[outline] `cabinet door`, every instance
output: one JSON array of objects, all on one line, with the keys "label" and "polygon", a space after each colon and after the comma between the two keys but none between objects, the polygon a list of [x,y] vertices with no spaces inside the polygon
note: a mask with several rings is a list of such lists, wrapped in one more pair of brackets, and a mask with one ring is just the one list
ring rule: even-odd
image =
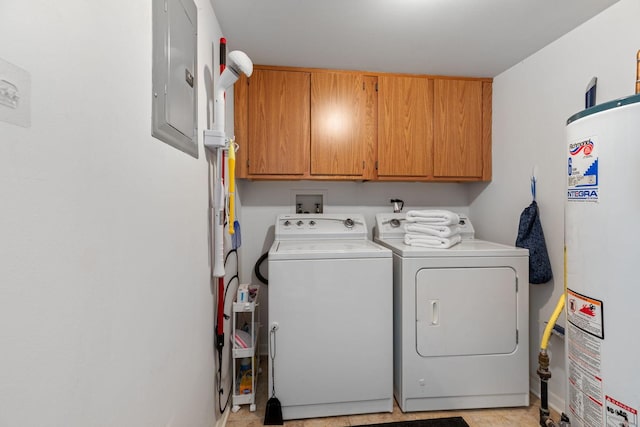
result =
[{"label": "cabinet door", "polygon": [[471,80],[437,79],[434,83],[435,110],[434,115],[434,177],[454,177],[481,178],[483,174],[483,82]]},{"label": "cabinet door", "polygon": [[378,177],[385,177],[426,177],[432,174],[433,130],[432,124],[433,108],[433,90],[432,81],[423,77],[393,76],[379,76],[379,106]]},{"label": "cabinet door", "polygon": [[249,175],[302,175],[309,172],[310,105],[310,76],[308,72],[265,70],[255,69],[249,82],[248,130],[249,138]]},{"label": "cabinet door", "polygon": [[245,74],[241,74],[237,82],[235,83],[233,92],[234,98],[234,131],[235,141],[239,148],[236,153],[236,178],[248,178],[248,172],[247,168],[248,152],[248,79]]},{"label": "cabinet door", "polygon": [[362,175],[365,167],[365,133],[367,129],[366,123],[365,88],[363,76],[358,74],[316,72],[311,75],[311,175]]}]

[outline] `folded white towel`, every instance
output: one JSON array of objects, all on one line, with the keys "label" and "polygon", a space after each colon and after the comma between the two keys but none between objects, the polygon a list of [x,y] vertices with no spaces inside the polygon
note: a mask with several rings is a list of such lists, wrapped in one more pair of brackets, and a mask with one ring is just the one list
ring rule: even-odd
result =
[{"label": "folded white towel", "polygon": [[418,222],[413,223],[407,223],[405,226],[405,231],[409,233],[422,234],[441,237],[450,237],[460,233],[460,227],[457,225],[440,225],[426,224]]},{"label": "folded white towel", "polygon": [[459,215],[453,212],[445,210],[411,210],[406,213],[406,222],[418,222],[426,224],[441,225],[457,225],[460,220]]},{"label": "folded white towel", "polygon": [[424,235],[422,234],[418,235],[410,233],[406,233],[404,240],[405,244],[412,246],[447,249],[453,246],[461,241],[461,237],[459,234],[448,238],[443,237],[431,236]]}]

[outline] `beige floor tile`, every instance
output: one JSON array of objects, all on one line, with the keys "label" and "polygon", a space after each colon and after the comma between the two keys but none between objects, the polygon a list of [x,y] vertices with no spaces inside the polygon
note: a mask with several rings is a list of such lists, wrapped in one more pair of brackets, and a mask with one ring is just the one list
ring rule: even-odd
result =
[{"label": "beige floor tile", "polygon": [[[354,415],[300,420],[289,420],[284,422],[284,427],[346,427],[367,424],[407,420],[427,419],[462,416],[470,427],[538,427],[539,399],[531,394],[530,407],[478,409],[458,411],[432,411],[403,413],[395,402],[392,413],[385,413]],[[257,389],[256,400],[256,412],[250,412],[248,405],[243,405],[239,411],[230,414],[226,427],[255,427],[263,425],[266,403],[269,397],[269,393],[267,389],[266,358],[263,358],[264,364]],[[552,410],[552,416],[555,420],[559,420],[559,415]]]},{"label": "beige floor tile", "polygon": [[354,426],[359,425],[363,425],[375,423],[383,423],[387,422],[398,421],[403,418],[399,418],[397,413],[391,413],[385,412],[387,413],[366,414],[358,415],[350,415],[348,418],[349,424]]},{"label": "beige floor tile", "polygon": [[306,427],[341,427],[350,426],[349,417],[343,416],[336,417],[330,417],[313,419],[305,420],[303,425]]}]

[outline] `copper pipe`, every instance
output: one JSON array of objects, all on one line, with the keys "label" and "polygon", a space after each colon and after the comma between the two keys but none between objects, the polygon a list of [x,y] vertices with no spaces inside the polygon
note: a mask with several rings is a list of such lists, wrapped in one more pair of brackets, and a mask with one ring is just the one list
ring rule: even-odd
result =
[{"label": "copper pipe", "polygon": [[635,93],[638,94],[640,93],[640,49],[637,54],[637,65],[636,82],[636,86]]}]

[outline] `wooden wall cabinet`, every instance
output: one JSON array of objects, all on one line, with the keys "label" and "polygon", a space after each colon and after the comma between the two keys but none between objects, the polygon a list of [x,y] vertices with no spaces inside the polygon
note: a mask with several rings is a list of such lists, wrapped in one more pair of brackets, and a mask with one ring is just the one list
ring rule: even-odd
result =
[{"label": "wooden wall cabinet", "polygon": [[486,79],[460,79],[423,76],[408,76],[388,75],[379,77],[379,101],[378,180],[453,181],[478,181],[491,179],[491,82]]},{"label": "wooden wall cabinet", "polygon": [[288,67],[256,66],[250,80],[241,76],[234,89],[234,116],[236,142],[241,146],[237,156],[236,174],[238,178],[261,179],[292,179],[418,181],[487,181],[491,179],[491,119],[492,79],[459,78],[294,68]]},{"label": "wooden wall cabinet", "polygon": [[241,147],[237,154],[237,178],[266,179],[373,179],[375,172],[376,117],[376,78],[353,72],[333,72],[326,70],[296,70],[257,66],[249,79],[241,77],[234,87],[234,122],[236,141]]},{"label": "wooden wall cabinet", "polygon": [[389,178],[425,178],[432,175],[433,167],[433,81],[422,77],[394,76],[379,76],[379,102],[378,177],[382,179]]},{"label": "wooden wall cabinet", "polygon": [[307,176],[309,171],[310,106],[310,72],[264,70],[256,69],[249,80],[248,93],[248,175]]},{"label": "wooden wall cabinet", "polygon": [[315,72],[312,75],[311,90],[311,148],[310,159],[312,176],[345,177],[360,179],[372,177],[374,172],[374,158],[371,147],[375,146],[375,112],[372,104],[375,100],[375,81],[370,77],[355,73]]},{"label": "wooden wall cabinet", "polygon": [[491,83],[475,80],[435,79],[434,84],[434,165],[433,174],[435,178],[457,178],[477,180],[489,180],[491,175],[491,152],[490,148],[491,128]]}]

